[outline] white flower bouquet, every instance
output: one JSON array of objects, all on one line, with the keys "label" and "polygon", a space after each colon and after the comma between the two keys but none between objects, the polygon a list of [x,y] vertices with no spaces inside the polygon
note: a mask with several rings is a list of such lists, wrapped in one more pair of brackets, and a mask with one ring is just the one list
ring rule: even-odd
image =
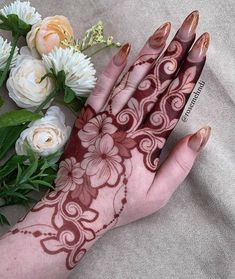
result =
[{"label": "white flower bouquet", "polygon": [[[17,204],[27,206],[33,201],[31,193],[51,188],[58,168],[58,161],[63,152],[64,147],[70,135],[71,129],[66,123],[66,118],[60,107],[54,103],[67,107],[77,114],[85,102],[87,97],[94,87],[96,80],[96,72],[91,60],[91,56],[106,48],[113,47],[121,47],[120,43],[114,42],[112,35],[105,38],[103,25],[101,21],[86,31],[84,36],[77,40],[74,37],[73,29],[68,19],[60,14],[42,19],[41,15],[31,6],[30,2],[23,2],[17,0],[10,5],[0,9],[0,29],[12,32],[12,43],[0,36],[0,163],[0,209],[8,206]],[[5,84],[8,91],[8,96],[16,103],[17,109],[2,113],[1,109],[5,106],[2,94],[2,89]],[[17,45],[20,37],[25,37],[27,45],[19,49]],[[0,211],[0,224],[8,224],[7,218]],[[90,54],[87,54],[88,49]]]}]

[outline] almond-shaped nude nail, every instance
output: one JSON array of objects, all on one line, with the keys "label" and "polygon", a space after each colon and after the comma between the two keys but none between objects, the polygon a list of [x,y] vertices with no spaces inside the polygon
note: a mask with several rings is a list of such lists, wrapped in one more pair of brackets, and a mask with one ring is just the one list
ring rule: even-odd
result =
[{"label": "almond-shaped nude nail", "polygon": [[204,58],[205,57],[209,46],[210,38],[209,34],[207,32],[203,34],[199,37],[199,38],[195,43],[194,45],[190,51],[188,55],[188,60],[194,62],[201,62]]},{"label": "almond-shaped nude nail", "polygon": [[187,16],[177,33],[177,37],[181,38],[183,40],[187,41],[191,39],[195,34],[196,29],[198,24],[199,18],[199,12],[197,11],[193,11],[192,13]]},{"label": "almond-shaped nude nail", "polygon": [[211,127],[207,126],[205,126],[199,130],[189,138],[188,145],[193,151],[199,152],[205,146],[209,139],[211,132]]},{"label": "almond-shaped nude nail", "polygon": [[125,62],[126,62],[128,56],[130,51],[131,45],[129,43],[125,43],[127,44],[123,45],[116,55],[114,56],[113,61],[116,66],[120,66]]},{"label": "almond-shaped nude nail", "polygon": [[169,22],[167,22],[165,23],[159,27],[149,39],[149,45],[153,48],[157,48],[162,47],[165,43],[169,35],[171,27],[171,23]]}]

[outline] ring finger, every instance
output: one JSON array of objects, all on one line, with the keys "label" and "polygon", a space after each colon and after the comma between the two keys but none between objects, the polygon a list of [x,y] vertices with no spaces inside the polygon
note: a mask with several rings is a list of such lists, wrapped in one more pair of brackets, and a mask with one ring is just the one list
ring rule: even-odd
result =
[{"label": "ring finger", "polygon": [[103,109],[115,115],[126,103],[132,95],[141,81],[143,79],[154,64],[156,60],[159,56],[163,50],[165,46],[167,38],[170,32],[171,24],[167,22],[157,29],[154,33],[148,40],[144,46],[141,50],[136,60],[123,77],[119,84],[114,88],[109,97]]}]

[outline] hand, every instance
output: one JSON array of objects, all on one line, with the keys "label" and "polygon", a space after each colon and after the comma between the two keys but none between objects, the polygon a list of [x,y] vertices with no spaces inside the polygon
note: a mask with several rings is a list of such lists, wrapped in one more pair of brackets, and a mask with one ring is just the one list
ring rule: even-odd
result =
[{"label": "hand", "polygon": [[[126,65],[130,48],[129,44],[124,45],[107,66],[98,81],[95,89],[88,99],[84,108],[73,129],[70,141],[63,156],[55,183],[56,190],[50,193],[32,209],[30,216],[26,217],[27,227],[20,224],[12,230],[12,234],[23,233],[30,234],[39,239],[41,246],[46,253],[50,255],[65,253],[67,269],[72,269],[93,242],[107,230],[126,224],[155,212],[167,203],[172,194],[187,175],[196,157],[209,138],[211,128],[205,127],[195,134],[184,137],[176,146],[159,169],[157,169],[160,154],[168,137],[175,126],[194,87],[200,75],[206,59],[206,53],[209,43],[209,34],[205,33],[193,44],[195,37],[195,31],[198,21],[198,12],[193,12],[187,18],[164,53],[159,57],[164,49],[171,27],[170,23],[165,23],[151,36],[140,52],[136,60],[123,77],[119,84],[115,86],[116,82]],[[36,225],[32,216],[46,209],[50,210],[50,214]]]}]

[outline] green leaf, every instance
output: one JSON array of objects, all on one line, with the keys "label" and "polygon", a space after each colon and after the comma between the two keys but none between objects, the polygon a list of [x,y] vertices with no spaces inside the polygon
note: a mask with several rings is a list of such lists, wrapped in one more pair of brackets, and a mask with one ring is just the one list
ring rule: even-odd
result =
[{"label": "green leaf", "polygon": [[24,124],[24,125],[15,126],[11,127],[0,128],[0,160],[3,159],[6,154],[12,147],[13,146],[23,130],[26,129],[27,125],[28,124]]},{"label": "green leaf", "polygon": [[35,153],[31,148],[29,144],[26,144],[25,147],[29,161],[30,161],[30,165],[32,162],[33,164],[36,159],[38,162],[38,156],[39,158],[38,154]]},{"label": "green leaf", "polygon": [[11,28],[6,24],[2,24],[1,22],[0,27],[0,29],[7,31],[11,31]]},{"label": "green leaf", "polygon": [[32,190],[38,192],[39,191],[39,187],[38,189],[37,185],[33,185],[29,183],[24,183],[26,184],[20,185],[20,189],[23,190],[30,190],[31,191]]},{"label": "green leaf", "polygon": [[64,152],[58,151],[45,157],[42,157],[44,161],[46,160],[49,164],[50,166],[56,164],[63,153]]},{"label": "green leaf", "polygon": [[19,183],[22,172],[22,169],[19,163],[17,166],[18,170],[16,178],[16,183],[15,181],[16,185]]},{"label": "green leaf", "polygon": [[71,103],[67,104],[67,108],[68,107],[73,111],[77,113],[77,112],[81,111],[81,110],[84,106],[87,99],[87,97],[85,97],[77,96]]},{"label": "green leaf", "polygon": [[28,206],[31,201],[31,193],[38,192],[41,190],[54,190],[53,180],[55,180],[58,167],[57,161],[61,154],[61,152],[57,152],[46,157],[38,157],[31,149],[27,149],[27,156],[13,155],[0,169],[0,175],[2,173],[4,177],[0,178],[0,199],[2,199],[4,206],[17,204],[20,205]]},{"label": "green leaf", "polygon": [[22,164],[27,158],[26,156],[17,155],[13,155],[4,165],[0,167],[0,179],[2,179],[8,175],[13,172],[18,168],[18,164]]},{"label": "green leaf", "polygon": [[0,15],[0,19],[2,22],[0,25],[0,29],[4,30],[9,31],[11,30],[11,26],[8,24],[7,19],[6,17],[1,14]]},{"label": "green leaf", "polygon": [[54,170],[53,169],[54,173],[55,174],[48,175],[45,177],[44,177],[43,181],[47,181],[46,182],[50,183],[50,185],[52,185],[54,181],[55,180],[57,175],[56,176],[56,171]]},{"label": "green leaf", "polygon": [[0,14],[0,20],[4,22],[7,22],[7,18],[1,13]]},{"label": "green leaf", "polygon": [[8,195],[9,196],[16,197],[22,200],[28,200],[27,196],[25,196],[22,194],[18,192],[8,192],[7,196]]},{"label": "green leaf", "polygon": [[54,189],[54,187],[48,182],[41,180],[33,180],[32,183],[37,184],[48,187],[49,188]]},{"label": "green leaf", "polygon": [[64,86],[65,90],[64,95],[64,102],[67,103],[67,104],[72,102],[76,96],[75,92],[69,87],[68,86]]},{"label": "green leaf", "polygon": [[19,28],[21,33],[23,34],[21,35],[27,35],[27,34],[31,29],[32,26],[23,21],[19,18],[18,19],[18,28]]},{"label": "green leaf", "polygon": [[20,185],[21,184],[26,182],[34,173],[37,169],[38,165],[38,161],[35,157],[35,161],[34,162],[30,162],[32,163],[27,167],[25,171],[23,171],[19,180]]},{"label": "green leaf", "polygon": [[23,21],[15,14],[10,14],[6,17],[2,15],[1,15],[0,19],[4,22],[0,25],[0,29],[1,28],[5,30],[11,30],[14,37],[16,34],[20,34],[22,36],[26,36],[29,31],[30,31],[32,26]]},{"label": "green leaf", "polygon": [[41,118],[42,117],[40,114],[36,113],[34,113],[25,109],[20,109],[22,110],[16,110],[4,113],[5,114],[0,115],[0,128],[6,127],[15,126],[29,122],[34,121]]},{"label": "green leaf", "polygon": [[0,213],[0,225],[9,225],[10,227],[10,224],[8,220],[4,215]]}]

